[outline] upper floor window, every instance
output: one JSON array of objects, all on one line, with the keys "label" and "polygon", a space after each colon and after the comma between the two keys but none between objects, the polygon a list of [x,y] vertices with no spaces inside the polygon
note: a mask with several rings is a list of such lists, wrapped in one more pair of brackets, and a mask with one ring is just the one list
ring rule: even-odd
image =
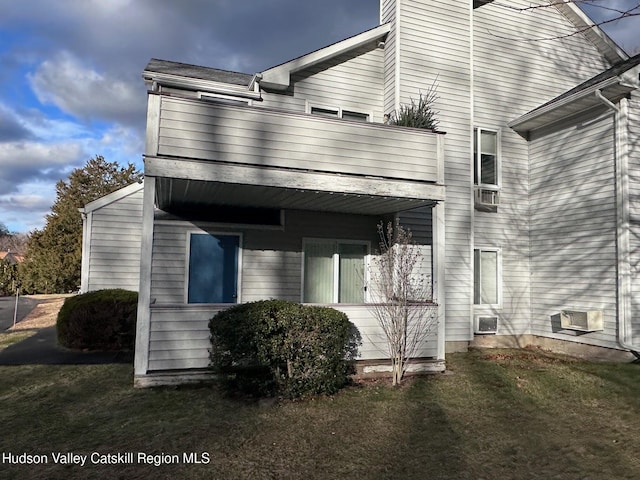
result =
[{"label": "upper floor window", "polygon": [[340,118],[340,113],[338,108],[333,109],[333,108],[311,107],[311,114],[317,115],[334,118]]},{"label": "upper floor window", "polygon": [[312,114],[332,118],[339,118],[352,121],[359,121],[366,122],[370,121],[370,115],[366,113],[343,109],[338,107],[310,106],[308,111]]},{"label": "upper floor window", "polygon": [[369,121],[369,115],[364,113],[342,110],[342,118],[354,121],[358,121],[367,122]]},{"label": "upper floor window", "polygon": [[251,105],[251,100],[247,99],[236,97],[229,95],[199,92],[199,97],[201,100],[205,100],[210,102],[222,104],[226,105],[243,106]]},{"label": "upper floor window", "polygon": [[498,187],[500,183],[499,135],[497,131],[489,130],[481,128],[476,128],[474,138],[474,184],[482,186]]}]

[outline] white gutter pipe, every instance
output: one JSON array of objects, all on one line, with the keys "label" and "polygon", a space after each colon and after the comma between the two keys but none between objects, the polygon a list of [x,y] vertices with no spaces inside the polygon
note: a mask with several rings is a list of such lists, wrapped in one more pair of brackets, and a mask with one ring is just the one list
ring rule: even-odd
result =
[{"label": "white gutter pipe", "polygon": [[629,322],[631,311],[631,276],[629,260],[630,256],[629,223],[629,202],[627,120],[627,99],[622,99],[619,106],[615,105],[602,94],[601,90],[597,89],[594,94],[604,105],[614,112],[615,143],[614,158],[616,181],[617,271],[617,288],[618,344],[640,359],[640,346],[633,345],[631,339],[631,326]]},{"label": "white gutter pipe", "polygon": [[[615,112],[616,114],[620,112],[619,108],[609,100],[602,94],[601,89],[596,89],[595,92],[595,96],[604,104],[609,108]],[[616,138],[617,136],[618,130],[616,127]],[[616,117],[616,125],[618,119]]]}]

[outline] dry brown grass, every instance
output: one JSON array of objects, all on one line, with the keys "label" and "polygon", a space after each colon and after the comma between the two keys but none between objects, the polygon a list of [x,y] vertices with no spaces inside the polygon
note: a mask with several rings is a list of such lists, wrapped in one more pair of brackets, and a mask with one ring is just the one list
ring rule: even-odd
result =
[{"label": "dry brown grass", "polygon": [[56,323],[58,313],[65,299],[72,295],[34,295],[30,298],[38,299],[41,302],[21,321],[9,329],[9,331],[34,330],[54,326]]},{"label": "dry brown grass", "polygon": [[[47,455],[49,463],[38,465],[5,463],[0,470],[0,478],[40,480],[135,479],[240,479],[457,480],[480,479],[538,480],[637,480],[640,476],[637,435],[640,430],[640,365],[590,363],[541,351],[519,350],[475,350],[446,356],[450,374],[413,378],[401,388],[393,388],[383,381],[362,382],[333,396],[264,404],[225,396],[217,386],[133,389],[131,365],[50,365],[0,366],[0,424],[6,435],[0,435],[0,452]],[[179,464],[154,465],[136,460],[132,463],[71,465],[53,464],[52,452],[115,454],[121,452],[167,453],[181,456]],[[183,452],[206,453],[209,462],[200,464],[184,462]]]}]

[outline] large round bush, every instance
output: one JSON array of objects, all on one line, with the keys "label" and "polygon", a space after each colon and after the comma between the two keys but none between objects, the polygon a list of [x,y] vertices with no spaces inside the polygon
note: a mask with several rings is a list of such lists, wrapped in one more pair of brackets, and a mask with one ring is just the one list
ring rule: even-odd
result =
[{"label": "large round bush", "polygon": [[259,396],[276,394],[291,397],[297,397],[314,394],[332,394],[345,385],[353,368],[360,340],[358,331],[345,314],[331,308],[308,306],[281,300],[270,300],[237,305],[219,313],[209,321],[212,345],[211,354],[211,364],[219,371],[232,375],[234,387],[244,392]]},{"label": "large round bush", "polygon": [[121,289],[106,289],[86,293],[66,299],[58,315],[57,322],[57,333],[59,343],[67,348],[117,351],[130,350],[134,348],[138,293]]}]

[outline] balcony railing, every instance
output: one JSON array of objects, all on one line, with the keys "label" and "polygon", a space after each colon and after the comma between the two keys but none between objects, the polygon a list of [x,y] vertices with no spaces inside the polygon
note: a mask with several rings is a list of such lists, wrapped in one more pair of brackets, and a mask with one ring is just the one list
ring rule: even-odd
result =
[{"label": "balcony railing", "polygon": [[442,149],[443,136],[428,131],[353,121],[323,118],[306,114],[270,110],[262,108],[213,104],[204,101],[162,96],[156,105],[159,109],[157,140],[147,145],[147,155],[229,163],[230,164],[354,175],[417,182],[442,183]]}]

